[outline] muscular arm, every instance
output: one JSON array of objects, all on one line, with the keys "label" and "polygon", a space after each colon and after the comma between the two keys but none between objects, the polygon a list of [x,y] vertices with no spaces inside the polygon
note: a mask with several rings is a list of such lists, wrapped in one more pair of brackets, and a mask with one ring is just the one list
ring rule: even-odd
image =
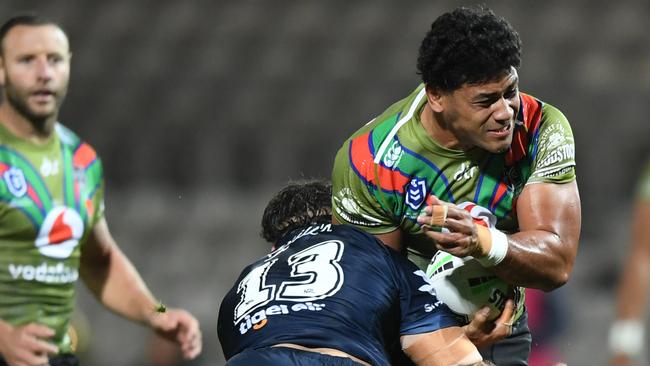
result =
[{"label": "muscular arm", "polygon": [[506,257],[494,270],[497,275],[507,281],[522,286],[550,291],[565,284],[569,279],[577,253],[581,222],[580,200],[576,180],[563,184],[539,183],[526,186],[517,201],[517,211],[520,231],[508,236],[508,252]]},{"label": "muscular arm", "polygon": [[101,219],[93,228],[87,241],[82,249],[80,268],[80,273],[84,282],[97,299],[103,303],[109,309],[127,318],[145,324],[149,322],[149,318],[155,313],[156,301],[131,263],[114,241],[110,233],[105,219]]}]

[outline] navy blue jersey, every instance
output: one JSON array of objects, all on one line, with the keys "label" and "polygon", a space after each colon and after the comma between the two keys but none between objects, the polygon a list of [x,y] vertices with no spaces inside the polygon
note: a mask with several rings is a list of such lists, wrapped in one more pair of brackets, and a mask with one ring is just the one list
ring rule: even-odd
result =
[{"label": "navy blue jersey", "polygon": [[244,269],[235,285],[224,298],[219,311],[218,333],[226,360],[247,348],[258,348],[281,343],[293,343],[308,347],[321,347],[337,349],[375,365],[389,365],[389,348],[397,344],[400,335],[424,333],[459,324],[452,312],[436,299],[424,272],[398,253],[388,248],[371,235],[350,226],[323,224],[294,231],[278,243],[278,249]]}]

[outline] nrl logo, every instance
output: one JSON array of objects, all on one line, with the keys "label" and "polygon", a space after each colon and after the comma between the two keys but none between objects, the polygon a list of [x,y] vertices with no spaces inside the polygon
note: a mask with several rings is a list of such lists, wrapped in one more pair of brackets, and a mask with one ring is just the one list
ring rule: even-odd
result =
[{"label": "nrl logo", "polygon": [[426,180],[422,178],[418,178],[416,177],[410,181],[410,183],[406,187],[406,204],[414,210],[418,210],[422,204],[425,200],[426,194]]},{"label": "nrl logo", "polygon": [[21,169],[15,167],[11,167],[3,174],[3,178],[10,193],[16,197],[19,198],[25,195],[27,191],[27,183],[25,179],[24,174]]}]

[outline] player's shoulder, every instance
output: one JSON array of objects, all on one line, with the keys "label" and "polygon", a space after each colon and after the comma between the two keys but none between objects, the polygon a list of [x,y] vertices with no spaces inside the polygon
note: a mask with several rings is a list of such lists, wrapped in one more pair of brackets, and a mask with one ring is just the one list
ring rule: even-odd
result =
[{"label": "player's shoulder", "polygon": [[90,166],[93,162],[98,162],[99,158],[95,149],[88,143],[84,141],[74,132],[69,128],[58,122],[55,125],[55,132],[58,136],[62,144],[72,153],[75,166],[86,167]]},{"label": "player's shoulder", "polygon": [[551,122],[568,124],[568,120],[561,110],[552,104],[549,103],[527,93],[521,92],[520,95],[522,105],[521,106],[522,115],[520,119],[529,127],[538,122]]}]

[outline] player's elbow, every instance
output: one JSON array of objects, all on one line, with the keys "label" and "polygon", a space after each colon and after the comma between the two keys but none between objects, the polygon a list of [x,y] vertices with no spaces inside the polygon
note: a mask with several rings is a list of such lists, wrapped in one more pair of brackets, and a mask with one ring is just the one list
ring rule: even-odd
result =
[{"label": "player's elbow", "polygon": [[562,270],[552,274],[544,283],[541,289],[546,292],[550,292],[565,285],[570,279],[570,271]]}]

